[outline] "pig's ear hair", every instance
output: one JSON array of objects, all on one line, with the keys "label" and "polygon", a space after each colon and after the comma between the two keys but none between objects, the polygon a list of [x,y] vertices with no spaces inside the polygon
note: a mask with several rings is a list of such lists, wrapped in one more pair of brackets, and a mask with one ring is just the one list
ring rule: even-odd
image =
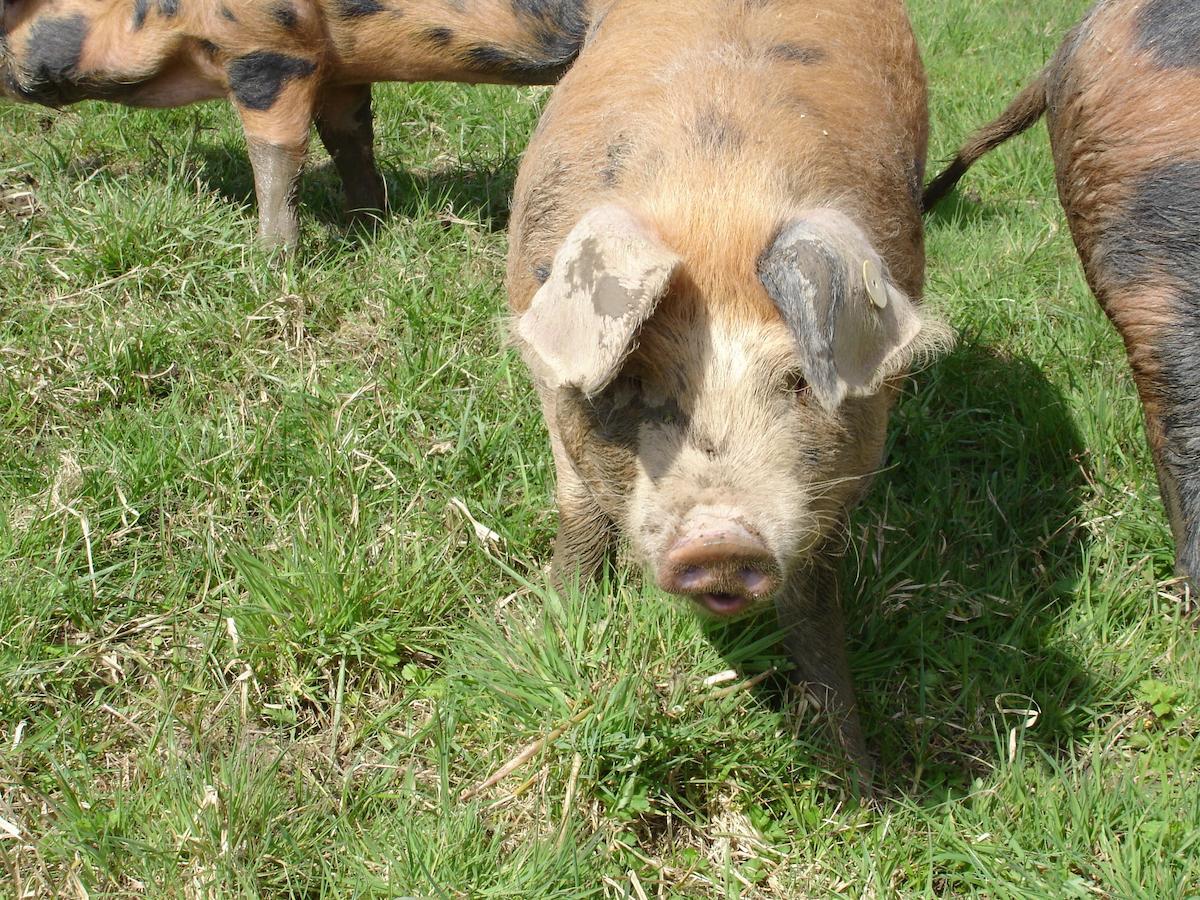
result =
[{"label": "pig's ear hair", "polygon": [[842,213],[825,209],[808,212],[786,224],[758,262],[760,280],[796,339],[802,369],[816,397],[827,410],[835,410],[846,397],[874,394],[886,378],[903,370],[914,357],[950,344],[950,330],[921,311],[890,279],[885,266],[862,230]]},{"label": "pig's ear hair", "polygon": [[650,317],[667,290],[680,258],[640,225],[629,212],[612,204],[591,209],[574,227],[555,256],[548,279],[536,293],[528,310],[520,316],[515,326],[518,337],[537,357],[530,363],[550,384],[575,386],[589,397],[604,389],[616,375],[633,346],[640,327]]}]

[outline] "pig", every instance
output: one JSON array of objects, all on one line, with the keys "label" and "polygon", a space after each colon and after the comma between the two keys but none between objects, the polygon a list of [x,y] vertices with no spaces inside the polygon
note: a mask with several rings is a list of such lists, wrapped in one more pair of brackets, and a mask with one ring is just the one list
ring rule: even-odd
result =
[{"label": "pig", "polygon": [[555,463],[558,527],[551,570],[560,585],[595,575],[617,538],[664,592],[688,598],[710,616],[731,617],[774,604],[797,680],[826,711],[861,785],[867,786],[873,764],[862,733],[848,664],[835,568],[847,538],[846,517],[882,463],[886,426],[901,377],[913,359],[947,343],[947,330],[919,305],[925,260],[919,201],[927,138],[926,79],[902,1],[896,0],[699,0],[686,4],[616,0],[599,19],[579,59],[554,90],[520,165],[511,216],[507,284],[513,334],[540,398]]},{"label": "pig", "polygon": [[1069,34],[1051,61],[1000,117],[971,136],[947,169],[929,184],[923,201],[931,209],[981,155],[1046,117],[1053,154],[1058,193],[1091,291],[1122,336],[1144,411],[1146,430],[1175,544],[1177,572],[1185,593],[1200,590],[1200,6],[1192,0],[1101,0]]},{"label": "pig", "polygon": [[227,97],[237,109],[246,136],[258,199],[261,237],[268,245],[294,245],[298,239],[296,186],[313,122],[343,181],[347,206],[353,213],[372,214],[385,206],[384,184],[374,160],[371,84],[378,81],[452,80],[472,83],[547,84],[555,82],[574,59],[588,34],[589,0],[224,0],[3,0],[0,27],[0,91],[9,98],[55,107],[87,99],[101,99],[133,106],[170,107]]}]

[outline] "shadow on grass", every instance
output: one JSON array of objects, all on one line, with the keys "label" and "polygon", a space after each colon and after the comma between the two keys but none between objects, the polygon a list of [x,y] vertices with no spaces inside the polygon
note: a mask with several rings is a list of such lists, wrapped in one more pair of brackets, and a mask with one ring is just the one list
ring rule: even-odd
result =
[{"label": "shadow on grass", "polygon": [[[509,201],[516,175],[516,159],[509,159],[491,166],[470,167],[418,172],[383,168],[389,205],[382,218],[398,217],[412,218],[436,211],[478,222],[490,232],[508,227]],[[243,148],[231,144],[209,145],[198,147],[196,153],[201,161],[199,177],[202,184],[233,203],[256,206],[252,168]],[[341,181],[331,161],[305,170],[300,185],[300,204],[324,226],[369,239],[369,231],[351,227],[344,212]]]},{"label": "shadow on grass", "polygon": [[[920,376],[920,390],[901,401],[893,420],[888,465],[852,521],[853,542],[840,569],[852,665],[867,737],[879,760],[876,784],[879,791],[931,803],[969,791],[973,781],[1005,763],[1010,732],[1050,754],[1059,754],[1088,725],[1094,693],[1092,681],[1073,658],[1058,647],[1053,625],[1079,582],[1085,550],[1078,524],[1083,485],[1081,440],[1061,394],[1029,360],[998,357],[990,348],[966,344]],[[711,627],[710,636],[722,654],[747,642],[737,627]],[[785,682],[782,678],[761,688],[768,703],[783,703]],[[830,747],[826,731],[804,733],[805,743]],[[831,751],[827,762],[834,772],[840,768]]]},{"label": "shadow on grass", "polygon": [[948,226],[961,227],[965,225],[986,224],[997,221],[1012,221],[1013,207],[1031,202],[1029,198],[1015,199],[1008,202],[982,200],[979,194],[972,189],[960,186],[953,189],[941,199],[935,207],[925,215],[926,227]]}]

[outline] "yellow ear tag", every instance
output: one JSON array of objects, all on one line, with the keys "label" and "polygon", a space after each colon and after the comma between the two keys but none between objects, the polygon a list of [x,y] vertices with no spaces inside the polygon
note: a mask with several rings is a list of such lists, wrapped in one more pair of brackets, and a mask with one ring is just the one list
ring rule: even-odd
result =
[{"label": "yellow ear tag", "polygon": [[879,270],[872,260],[866,259],[863,263],[863,280],[870,300],[873,305],[881,310],[887,307],[888,299],[886,288]]}]

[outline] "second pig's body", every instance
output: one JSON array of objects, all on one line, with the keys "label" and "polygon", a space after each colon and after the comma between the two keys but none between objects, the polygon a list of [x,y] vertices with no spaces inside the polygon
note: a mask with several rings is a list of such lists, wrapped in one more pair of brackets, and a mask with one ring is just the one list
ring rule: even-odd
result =
[{"label": "second pig's body", "polygon": [[1052,61],[999,118],[973,134],[949,168],[931,183],[925,195],[930,207],[955,184],[978,157],[1045,116],[1053,152],[1058,193],[1090,287],[1122,337],[1144,409],[1146,430],[1175,544],[1176,572],[1193,591],[1200,590],[1200,6],[1192,0],[1100,0],[1064,41]]},{"label": "second pig's body", "polygon": [[170,107],[228,97],[239,112],[247,137],[258,192],[262,234],[269,243],[295,243],[297,236],[293,191],[314,121],[342,176],[351,210],[374,211],[383,207],[383,185],[374,163],[370,86],[372,82],[438,80],[548,85],[560,77],[583,45],[589,22],[589,0],[472,0],[468,3],[434,0],[403,4],[394,0],[6,0],[0,25],[0,91],[14,99],[54,106],[96,98],[133,106]]}]

